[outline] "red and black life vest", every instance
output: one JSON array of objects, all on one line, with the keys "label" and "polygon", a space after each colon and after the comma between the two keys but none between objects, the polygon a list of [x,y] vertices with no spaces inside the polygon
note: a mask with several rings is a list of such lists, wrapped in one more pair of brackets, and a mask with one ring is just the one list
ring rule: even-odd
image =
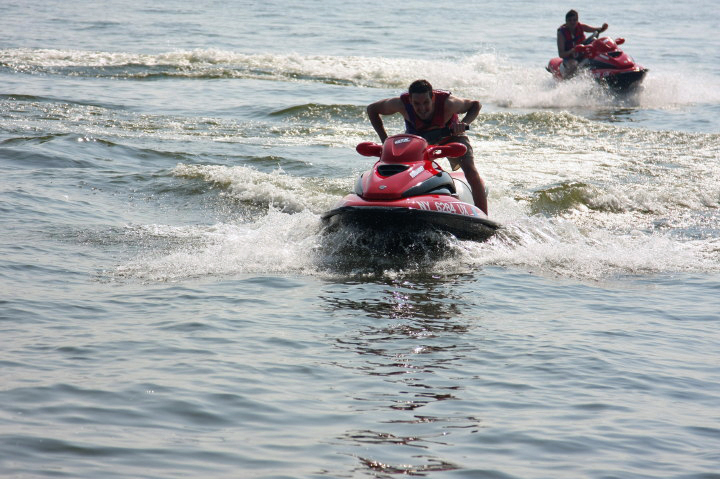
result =
[{"label": "red and black life vest", "polygon": [[575,31],[573,33],[565,24],[558,28],[558,31],[562,33],[565,40],[565,51],[569,50],[575,46],[583,43],[586,37],[580,23],[576,25]]},{"label": "red and black life vest", "polygon": [[406,133],[413,134],[423,137],[431,144],[437,141],[437,131],[433,134],[429,133],[433,130],[438,130],[448,126],[453,123],[458,121],[458,115],[454,114],[448,121],[444,121],[445,115],[445,103],[451,94],[449,91],[439,90],[433,90],[433,97],[434,111],[433,115],[430,119],[426,120],[418,118],[410,101],[410,92],[403,93],[400,97],[405,107],[409,120],[405,118]]}]

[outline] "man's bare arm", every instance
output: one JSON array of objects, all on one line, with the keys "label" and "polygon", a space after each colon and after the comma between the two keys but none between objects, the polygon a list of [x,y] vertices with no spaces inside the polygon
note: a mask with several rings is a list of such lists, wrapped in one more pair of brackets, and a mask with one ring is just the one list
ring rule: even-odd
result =
[{"label": "man's bare arm", "polygon": [[464,125],[468,125],[477,118],[478,115],[482,106],[479,101],[475,100],[463,99],[455,97],[449,97],[449,106],[451,113],[466,114],[457,125],[452,125],[453,134],[458,135],[464,133],[465,129]]},{"label": "man's bare arm", "polygon": [[557,36],[558,55],[562,58],[571,58],[574,53],[574,48],[568,49],[570,50],[565,50],[565,39],[562,33],[558,31]]},{"label": "man's bare arm", "polygon": [[388,136],[384,124],[380,115],[389,115],[401,112],[404,108],[401,98],[390,98],[388,99],[380,100],[367,106],[367,113],[371,124],[383,143]]},{"label": "man's bare arm", "polygon": [[600,27],[594,27],[589,25],[583,24],[581,24],[581,27],[584,32],[591,32],[598,31],[602,32],[608,29],[608,25],[609,24],[605,23]]}]

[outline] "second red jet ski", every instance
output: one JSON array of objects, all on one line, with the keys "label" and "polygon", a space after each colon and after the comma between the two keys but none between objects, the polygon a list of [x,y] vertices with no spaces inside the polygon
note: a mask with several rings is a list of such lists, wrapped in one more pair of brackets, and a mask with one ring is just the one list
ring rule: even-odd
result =
[{"label": "second red jet ski", "polygon": [[409,232],[433,229],[449,233],[459,238],[483,241],[492,236],[500,226],[474,205],[471,190],[461,171],[448,173],[434,161],[439,158],[462,156],[466,151],[465,145],[458,143],[450,143],[443,145],[429,145],[424,138],[410,134],[400,134],[387,138],[383,145],[370,142],[359,143],[356,149],[361,155],[381,157],[371,170],[362,174],[356,181],[353,193],[347,195],[331,210],[322,215],[322,221],[330,229],[351,225],[376,231],[396,231]]},{"label": "second red jet ski", "polygon": [[[576,46],[576,50],[584,56],[573,75],[585,70],[596,80],[607,85],[612,90],[618,93],[629,92],[637,88],[642,82],[648,70],[635,62],[633,58],[618,47],[626,41],[622,38],[612,39],[608,37],[599,38],[599,31],[595,31],[582,45]],[[562,58],[557,57],[550,60],[546,68],[557,80],[563,80],[568,78],[564,71]]]}]

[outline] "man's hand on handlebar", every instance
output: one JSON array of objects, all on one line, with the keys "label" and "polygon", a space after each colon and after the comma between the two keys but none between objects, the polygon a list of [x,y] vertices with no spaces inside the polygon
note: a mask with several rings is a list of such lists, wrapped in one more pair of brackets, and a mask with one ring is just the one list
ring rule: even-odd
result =
[{"label": "man's hand on handlebar", "polygon": [[465,123],[461,122],[456,122],[458,123],[453,123],[451,124],[449,129],[453,136],[458,136],[464,134],[465,131],[469,129],[469,125]]}]

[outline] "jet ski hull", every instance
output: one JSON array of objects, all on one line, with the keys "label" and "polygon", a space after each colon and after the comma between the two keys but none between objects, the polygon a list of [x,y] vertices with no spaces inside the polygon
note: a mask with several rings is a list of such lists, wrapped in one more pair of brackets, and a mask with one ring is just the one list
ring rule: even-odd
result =
[{"label": "jet ski hull", "polygon": [[324,214],[322,219],[331,229],[343,226],[353,226],[378,233],[385,232],[397,232],[416,233],[429,230],[434,230],[449,233],[460,239],[480,241],[484,241],[494,235],[499,228],[499,224],[483,216],[474,216],[438,211],[408,208],[399,206],[340,206]]},{"label": "jet ski hull", "polygon": [[613,73],[598,77],[598,81],[605,83],[608,87],[617,92],[628,92],[633,90],[640,86],[648,70],[643,68],[637,68],[639,69]]},{"label": "jet ski hull", "polygon": [[460,143],[450,143],[442,145],[430,145],[421,137],[408,134],[391,136],[382,145],[369,142],[358,144],[357,151],[365,156],[377,156],[381,159],[368,171],[358,177],[353,192],[341,199],[333,208],[321,216],[327,231],[332,231],[347,226],[359,228],[361,234],[365,231],[375,234],[394,233],[404,234],[433,230],[437,230],[451,234],[461,239],[484,241],[494,234],[501,225],[489,219],[483,211],[474,205],[472,191],[462,171],[445,172],[434,160],[443,157],[458,157],[466,153],[466,146]]}]

